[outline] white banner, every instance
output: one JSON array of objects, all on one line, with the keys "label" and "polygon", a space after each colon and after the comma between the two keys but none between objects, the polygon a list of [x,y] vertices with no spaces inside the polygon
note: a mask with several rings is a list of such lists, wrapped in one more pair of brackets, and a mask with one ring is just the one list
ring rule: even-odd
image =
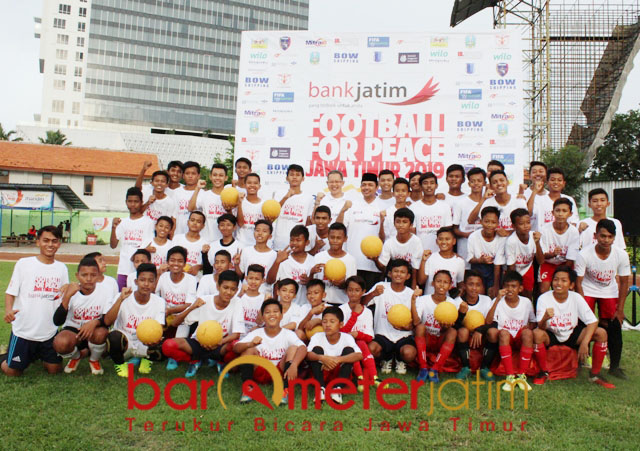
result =
[{"label": "white banner", "polygon": [[16,190],[2,190],[0,192],[1,204],[3,208],[41,209],[51,209],[53,205],[54,192],[48,192]]},{"label": "white banner", "polygon": [[107,218],[95,217],[93,218],[92,219],[92,223],[94,231],[98,232],[103,231],[110,231],[111,226],[112,222],[112,218]]},{"label": "white banner", "polygon": [[523,109],[521,45],[518,33],[502,31],[472,34],[358,33],[330,33],[270,31],[249,31],[242,35],[236,123],[236,159],[243,156],[252,160],[254,170],[261,175],[264,187],[285,188],[286,168],[293,163],[302,165],[306,176],[303,189],[318,190],[326,188],[326,174],[333,169],[340,169],[349,183],[357,187],[362,173],[390,169],[398,176],[407,177],[411,171],[432,171],[442,180],[448,165],[458,163],[469,169],[475,166],[484,167],[490,159],[501,160],[512,183],[520,183],[528,155],[523,145]]}]

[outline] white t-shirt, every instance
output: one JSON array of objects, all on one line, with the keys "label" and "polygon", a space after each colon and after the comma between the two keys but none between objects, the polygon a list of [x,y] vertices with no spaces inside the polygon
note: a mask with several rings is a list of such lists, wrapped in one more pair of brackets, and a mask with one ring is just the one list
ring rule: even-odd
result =
[{"label": "white t-shirt", "polygon": [[[238,324],[236,320],[241,314],[240,309],[240,299],[234,296],[229,303],[224,309],[220,310],[215,306],[214,299],[215,295],[208,295],[201,298],[206,303],[188,314],[184,321],[185,324],[190,325],[197,322],[202,323],[209,320],[215,320],[222,326],[223,332],[223,338],[232,333],[243,333],[242,329],[238,330],[233,328]],[[191,338],[195,338],[195,331]]]},{"label": "white t-shirt", "polygon": [[80,290],[70,298],[68,312],[63,327],[72,327],[78,329],[87,322],[100,318],[106,308],[110,305],[113,298],[111,296],[112,294],[109,288],[103,285],[96,285],[94,291],[88,295],[83,295]]},{"label": "white t-shirt", "polygon": [[176,201],[172,196],[166,195],[166,197],[162,199],[157,199],[146,208],[145,213],[155,224],[161,216],[166,216],[171,217],[175,219],[178,217],[178,205]]},{"label": "white t-shirt", "polygon": [[395,228],[394,221],[395,221],[394,216],[397,209],[393,203],[392,205],[386,208],[385,213],[385,217],[383,223],[383,229],[385,236],[385,242],[391,238],[397,236],[397,229]]},{"label": "white t-shirt", "polygon": [[308,254],[306,254],[304,263],[297,262],[291,255],[284,261],[279,266],[276,278],[276,282],[286,278],[291,278],[299,284],[299,288],[294,302],[300,305],[304,305],[307,304],[306,295],[306,286],[301,283],[300,279],[303,274],[308,276],[315,263],[314,262],[314,257]]},{"label": "white t-shirt", "polygon": [[[349,301],[345,291],[334,285],[324,276],[324,268],[319,272],[314,275],[315,278],[323,280],[325,284],[326,302],[338,304],[343,304]],[[345,264],[346,270],[345,280],[352,276],[357,275],[357,270],[355,258],[347,253],[342,257],[336,258]],[[315,255],[314,260],[314,265],[319,264],[324,264],[328,261],[335,258],[329,255],[328,250]]]},{"label": "white t-shirt", "polygon": [[[462,197],[458,197],[454,206],[453,223],[457,225],[460,231],[466,233],[470,233],[482,228],[480,215],[478,215],[474,223],[469,225],[468,219],[471,212],[476,206],[478,203],[467,196]],[[457,254],[467,262],[468,250],[468,238],[457,237]],[[470,266],[466,263],[467,268]]]},{"label": "white t-shirt", "polygon": [[[489,206],[497,207],[500,213],[499,222],[499,227],[508,231],[512,231],[513,227],[510,216],[511,212],[516,209],[519,208],[527,209],[527,205],[524,199],[518,198],[512,194],[508,203],[504,206],[499,204],[496,199],[495,196],[488,199],[483,203],[481,210]],[[480,215],[479,211],[478,215]]]},{"label": "white t-shirt", "polygon": [[303,309],[303,307],[292,302],[289,308],[285,313],[283,305],[283,317],[280,323],[281,326],[284,326],[290,323],[295,323],[296,329],[303,318],[307,315],[308,309]]},{"label": "white t-shirt", "polygon": [[15,266],[5,294],[16,296],[12,310],[18,310],[11,325],[12,332],[15,336],[32,341],[45,341],[56,335],[57,329],[53,322],[53,316],[62,299],[58,292],[62,286],[69,283],[67,267],[59,261],[55,261],[51,264],[40,263],[36,256],[18,259]]},{"label": "white t-shirt", "polygon": [[453,223],[453,219],[450,206],[443,201],[437,200],[434,204],[428,205],[421,201],[412,203],[409,208],[414,212],[415,216],[414,224],[416,229],[416,234],[422,241],[424,250],[431,250],[433,254],[439,251],[436,241],[436,232],[442,227],[451,226]]},{"label": "white t-shirt", "polygon": [[242,248],[241,244],[235,239],[230,243],[226,245],[222,243],[222,239],[210,243],[210,249],[208,253],[208,259],[212,267],[215,261],[215,256],[218,251],[222,250],[226,250],[230,254],[231,258],[231,265],[233,268],[233,259],[235,256]]},{"label": "white t-shirt", "polygon": [[259,294],[256,296],[250,296],[246,294],[239,298],[240,304],[239,315],[233,319],[237,322],[233,327],[233,331],[241,331],[241,337],[246,335],[248,333],[256,326],[261,307],[265,299],[265,294]]},{"label": "white t-shirt", "polygon": [[585,296],[597,298],[618,298],[618,285],[616,281],[616,276],[620,276],[625,277],[631,274],[629,257],[626,251],[613,246],[609,255],[604,261],[597,256],[594,245],[580,251],[575,262],[575,270],[578,276],[584,277],[582,281],[582,289]]},{"label": "white t-shirt", "polygon": [[[364,307],[362,312],[358,316],[356,322],[350,331],[360,332],[373,338],[374,336],[373,319],[373,315],[372,311],[368,307]],[[348,303],[339,306],[344,315],[344,324],[346,325],[353,313]]]},{"label": "white t-shirt", "polygon": [[178,211],[176,219],[176,223],[175,234],[185,234],[189,231],[187,225],[190,214],[188,207],[189,202],[195,190],[187,190],[182,186],[172,191],[173,192],[172,196],[177,203]]},{"label": "white t-shirt", "polygon": [[187,239],[186,234],[176,235],[172,242],[173,246],[180,246],[184,247],[187,251],[187,258],[186,263],[192,266],[197,265],[202,265],[202,247],[209,242],[201,236],[197,241],[191,241]]},{"label": "white t-shirt", "polygon": [[277,366],[281,360],[285,357],[287,349],[292,346],[304,346],[304,344],[297,336],[295,332],[287,329],[281,329],[279,333],[274,337],[269,336],[264,328],[260,328],[250,332],[238,341],[241,343],[250,343],[256,336],[262,339],[261,343],[255,347],[259,356],[267,359]]},{"label": "white t-shirt", "polygon": [[315,223],[307,227],[309,232],[309,245],[304,249],[308,251],[314,248],[318,240],[323,240],[324,244],[319,250],[318,252],[326,251],[330,248],[329,244],[328,235],[324,238],[319,237],[317,233],[316,227]]},{"label": "white t-shirt", "polygon": [[506,240],[505,250],[506,264],[509,265],[515,265],[515,270],[522,275],[526,274],[535,259],[536,247],[533,237],[533,232],[530,232],[528,243],[524,245],[516,233],[511,234]]},{"label": "white t-shirt", "polygon": [[411,310],[411,298],[414,291],[406,286],[401,292],[395,292],[391,287],[391,282],[381,282],[373,286],[370,292],[380,285],[384,287],[384,292],[379,296],[373,297],[373,302],[376,307],[374,315],[374,328],[375,334],[382,335],[394,343],[403,338],[413,335],[411,330],[407,331],[399,330],[393,327],[389,322],[387,318],[388,312],[393,305],[400,304],[404,305]]},{"label": "white t-shirt", "polygon": [[407,261],[413,269],[419,269],[423,253],[422,241],[417,236],[412,234],[406,243],[400,243],[397,238],[397,236],[391,237],[386,240],[383,246],[382,252],[378,259],[380,263],[386,266],[391,259],[401,259]]},{"label": "white t-shirt", "polygon": [[562,253],[551,258],[545,258],[545,262],[557,265],[563,264],[568,260],[575,261],[578,255],[579,239],[579,233],[576,227],[571,226],[562,234],[557,233],[553,227],[553,223],[542,227],[540,243],[542,251],[546,254],[553,252],[557,248],[562,248]]},{"label": "white t-shirt", "polygon": [[[479,294],[479,297],[476,303],[472,305],[468,304],[469,311],[470,310],[480,311],[486,319],[486,317],[490,309],[493,304],[491,298],[485,295]],[[460,296],[455,299],[459,306],[463,300]]]},{"label": "white t-shirt", "polygon": [[135,269],[131,260],[132,256],[139,247],[143,244],[150,241],[154,235],[154,222],[145,215],[137,219],[123,218],[120,223],[116,228],[116,237],[120,243],[120,253],[117,273],[122,275],[131,273]]},{"label": "white t-shirt", "polygon": [[[296,225],[305,225],[307,217],[312,213],[314,204],[312,196],[304,193],[300,193],[290,197],[282,206],[280,214],[274,224],[273,245],[276,251],[284,249],[290,243],[290,231]],[[275,200],[280,201],[286,195],[286,191],[280,195],[276,196]]]},{"label": "white t-shirt", "polygon": [[220,195],[210,190],[205,191],[201,190],[198,193],[196,203],[196,210],[203,212],[206,218],[205,225],[202,234],[208,243],[209,242],[221,239],[221,234],[218,228],[217,218],[228,212],[223,207]]},{"label": "white t-shirt", "polygon": [[254,233],[255,229],[255,223],[259,220],[264,219],[264,216],[262,212],[262,208],[264,201],[260,200],[256,203],[249,202],[246,198],[242,201],[243,225],[236,230],[236,240],[240,243],[240,247],[255,246],[255,240]]},{"label": "white t-shirt", "polygon": [[135,271],[127,275],[127,278],[126,287],[131,288],[135,291],[138,289],[137,285],[135,282],[137,278],[137,271]]},{"label": "white t-shirt", "polygon": [[484,256],[488,256],[493,257],[493,265],[502,265],[506,263],[505,250],[506,238],[496,234],[493,240],[488,243],[482,235],[482,229],[474,232],[469,236],[468,243],[468,248],[467,261],[469,262],[475,258],[480,258]]},{"label": "white t-shirt", "polygon": [[[587,224],[587,228],[580,234],[580,248],[583,249],[597,243],[595,236],[597,222],[590,217],[581,221],[581,223]],[[623,250],[626,250],[626,245],[622,225],[618,219],[611,217],[606,217],[614,222],[616,229],[616,233],[614,241],[614,246],[618,247]]]},{"label": "white t-shirt", "polygon": [[[248,267],[252,264],[257,264],[261,266],[265,269],[265,280],[269,271],[277,257],[277,253],[271,249],[266,252],[258,252],[253,245],[241,250],[240,267],[241,272],[247,277]],[[261,293],[271,293],[273,289],[273,286],[264,282],[260,288]]]},{"label": "white t-shirt", "polygon": [[346,194],[343,194],[343,196],[337,198],[333,197],[331,193],[327,193],[321,200],[319,206],[326,206],[330,208],[331,214],[331,223],[335,222],[335,221],[343,207],[345,203],[348,198]]},{"label": "white t-shirt", "polygon": [[194,276],[183,272],[184,276],[180,282],[174,283],[171,279],[171,274],[168,270],[160,276],[157,283],[155,293],[165,300],[167,308],[175,307],[186,304],[191,304],[196,300],[197,280]]},{"label": "white t-shirt", "polygon": [[[436,337],[440,336],[441,326],[436,320],[434,314],[437,305],[432,298],[431,294],[421,296],[416,299],[416,310],[421,321],[425,326],[428,334]],[[457,310],[461,302],[460,298],[452,299],[448,296],[445,301],[454,304]]]},{"label": "white t-shirt", "polygon": [[155,238],[152,239],[142,244],[139,248],[145,249],[150,246],[155,247],[155,252],[151,253],[151,261],[158,269],[162,264],[167,263],[167,253],[174,245],[171,240],[167,239],[167,241],[162,245],[156,243]]},{"label": "white t-shirt", "polygon": [[162,325],[165,325],[165,300],[152,293],[149,300],[146,304],[139,304],[135,298],[135,292],[122,301],[119,311],[112,329],[122,332],[128,338],[128,349],[137,350],[142,354],[146,353],[146,346],[139,341],[137,337],[136,330],[137,326],[144,320],[149,318],[154,319]]},{"label": "white t-shirt", "polygon": [[455,212],[456,206],[460,201],[461,203],[462,199],[467,198],[467,194],[463,192],[461,195],[455,196],[452,195],[447,192],[442,193],[444,196],[443,202],[450,206],[452,217],[455,217]]},{"label": "white t-shirt", "polygon": [[551,290],[539,296],[537,303],[536,316],[536,321],[541,321],[547,308],[554,308],[554,316],[547,321],[547,330],[553,333],[561,343],[567,340],[577,325],[579,320],[588,325],[598,321],[584,298],[577,293],[572,291],[568,292],[568,298],[562,303],[557,302]]},{"label": "white t-shirt", "polygon": [[381,204],[381,210],[386,210],[391,207],[395,207],[396,200],[393,194],[390,198],[386,199],[382,199],[378,194],[377,201],[378,199],[380,206]]},{"label": "white t-shirt", "polygon": [[[533,212],[531,219],[532,230],[539,231],[546,225],[551,223],[554,221],[553,210],[554,201],[550,198],[548,193],[544,195],[536,195],[533,207]],[[572,214],[568,221],[570,225],[577,225],[580,221],[577,205],[572,197],[567,195],[561,194],[561,198],[565,198],[570,200],[572,204]]]},{"label": "white t-shirt", "polygon": [[117,297],[120,290],[119,289],[116,279],[112,277],[105,275],[103,281],[96,283],[96,289],[103,287],[107,289],[107,295],[111,303]]},{"label": "white t-shirt", "polygon": [[517,306],[513,308],[508,305],[505,299],[501,299],[496,307],[494,315],[494,319],[498,324],[498,330],[506,330],[510,333],[512,337],[515,337],[520,329],[525,328],[530,323],[535,323],[536,319],[534,314],[532,302],[527,298],[519,296],[519,301]]},{"label": "white t-shirt", "polygon": [[361,352],[354,339],[350,334],[340,332],[340,336],[338,340],[335,344],[331,344],[327,339],[325,332],[320,332],[313,335],[307,348],[311,353],[315,347],[320,347],[324,352],[325,356],[337,357],[341,356],[345,348],[351,348],[354,353]]},{"label": "white t-shirt", "polygon": [[361,242],[366,237],[379,235],[381,205],[376,198],[370,203],[366,202],[361,196],[358,200],[353,201],[352,207],[345,213],[344,220],[344,225],[347,227],[348,233],[347,247],[346,251],[356,259],[357,269],[375,272],[380,272],[372,261],[365,257],[361,250]]},{"label": "white t-shirt", "polygon": [[463,281],[465,270],[465,264],[464,260],[456,255],[450,258],[443,258],[439,252],[430,255],[425,263],[424,272],[427,277],[426,292],[425,294],[430,294],[434,293],[434,288],[432,284],[436,272],[443,270],[447,270],[451,274],[452,280],[452,288],[455,287]]},{"label": "white t-shirt", "polygon": [[214,274],[208,274],[203,276],[200,280],[198,284],[196,296],[202,298],[207,295],[214,295],[218,293],[218,289],[214,279]]}]

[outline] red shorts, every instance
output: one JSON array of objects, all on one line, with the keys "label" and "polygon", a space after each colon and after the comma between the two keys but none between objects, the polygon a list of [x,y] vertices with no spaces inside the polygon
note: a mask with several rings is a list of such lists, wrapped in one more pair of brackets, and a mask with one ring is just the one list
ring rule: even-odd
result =
[{"label": "red shorts", "polygon": [[517,348],[517,349],[521,348],[522,342],[522,333],[525,328],[521,328],[517,333],[515,337],[510,334],[509,333],[510,340],[509,344],[513,347]]},{"label": "red shorts", "polygon": [[436,336],[430,334],[426,334],[426,348],[428,352],[432,352],[437,353],[439,352],[441,347],[444,342],[444,335]]},{"label": "red shorts", "polygon": [[[268,371],[261,367],[255,367],[253,374],[253,380],[259,384],[269,384],[272,380],[271,376]],[[284,376],[283,366],[283,360],[281,360],[276,366],[280,372],[281,375]]]},{"label": "red shorts", "polygon": [[539,282],[547,282],[551,283],[554,273],[557,267],[562,266],[545,262],[540,266],[539,271]]},{"label": "red shorts", "polygon": [[534,287],[534,268],[533,263],[529,268],[527,272],[523,275],[523,288],[525,291],[532,292]]},{"label": "red shorts", "polygon": [[589,305],[593,312],[595,313],[595,307],[597,302],[598,306],[598,310],[599,318],[604,319],[610,319],[614,318],[617,308],[618,298],[599,298],[584,296],[584,298]]}]

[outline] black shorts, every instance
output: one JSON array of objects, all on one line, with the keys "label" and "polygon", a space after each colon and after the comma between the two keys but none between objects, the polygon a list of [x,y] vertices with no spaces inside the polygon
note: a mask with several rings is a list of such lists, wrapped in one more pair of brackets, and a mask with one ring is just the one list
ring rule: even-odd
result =
[{"label": "black shorts", "polygon": [[416,346],[415,341],[413,336],[408,336],[401,339],[396,342],[393,342],[386,337],[382,335],[376,334],[373,340],[381,346],[382,350],[380,356],[381,360],[389,360],[393,358],[400,359],[400,350],[403,346],[407,345]]},{"label": "black shorts", "polygon": [[192,355],[191,353],[192,360],[196,360],[201,361],[208,359],[220,360],[220,353],[222,346],[220,346],[210,351],[203,348],[197,340],[193,338],[186,338],[187,343],[188,343],[192,350]]},{"label": "black shorts", "polygon": [[[76,342],[76,346],[79,351],[83,350],[88,348],[88,340],[82,340]],[[79,329],[70,326],[66,326],[61,330],[67,330],[72,332],[76,335],[79,331]]]},{"label": "black shorts", "polygon": [[474,270],[480,273],[482,277],[484,285],[486,290],[494,285],[494,264],[474,263],[470,264],[470,269]]},{"label": "black shorts", "polygon": [[579,347],[577,341],[583,329],[586,327],[585,324],[578,320],[578,323],[569,337],[565,342],[560,342],[557,338],[551,331],[548,330],[544,331],[548,334],[550,342],[548,347],[562,345],[570,347],[574,349],[578,349]]},{"label": "black shorts", "polygon": [[378,272],[362,270],[357,270],[357,275],[361,277],[365,280],[365,292],[370,290],[374,285],[384,279],[382,273]]},{"label": "black shorts", "polygon": [[7,358],[7,365],[12,369],[22,371],[26,369],[30,364],[38,359],[45,363],[54,364],[60,364],[63,360],[56,352],[53,347],[54,336],[44,341],[34,341],[21,338],[16,336],[11,333]]}]

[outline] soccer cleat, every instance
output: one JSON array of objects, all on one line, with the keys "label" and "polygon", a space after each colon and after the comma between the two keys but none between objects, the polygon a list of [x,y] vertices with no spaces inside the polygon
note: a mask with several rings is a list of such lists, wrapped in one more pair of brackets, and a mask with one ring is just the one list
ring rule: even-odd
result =
[{"label": "soccer cleat", "polygon": [[515,375],[507,375],[506,378],[505,383],[502,384],[502,390],[507,392],[511,392],[512,388],[516,386],[516,379]]},{"label": "soccer cleat", "polygon": [[430,369],[429,371],[428,369],[428,378],[429,382],[438,383],[439,383],[439,376],[438,371],[434,369]]},{"label": "soccer cleat", "polygon": [[624,371],[621,368],[617,367],[618,368],[609,369],[608,374],[612,376],[623,380],[627,380],[628,378]]},{"label": "soccer cleat", "polygon": [[488,368],[481,368],[480,373],[481,378],[486,381],[495,381],[496,379],[494,375],[490,369]]},{"label": "soccer cleat", "polygon": [[373,378],[373,385],[377,388],[381,383],[381,382],[377,375],[376,374]]},{"label": "soccer cleat", "polygon": [[330,398],[337,404],[342,404],[343,401],[342,396],[341,394],[337,393],[331,393]]},{"label": "soccer cleat", "polygon": [[70,359],[64,369],[64,372],[68,374],[72,373],[76,371],[78,366],[81,359],[79,358],[77,359]]},{"label": "soccer cleat", "polygon": [[391,360],[386,360],[381,362],[381,373],[384,374],[390,374],[392,371],[392,367],[393,361]]},{"label": "soccer cleat", "polygon": [[197,362],[189,364],[188,368],[185,374],[185,377],[189,378],[195,376],[202,363],[198,360]]},{"label": "soccer cleat", "polygon": [[534,377],[533,381],[533,385],[543,385],[546,381],[548,378],[548,373],[543,371],[541,371]]},{"label": "soccer cleat", "polygon": [[105,372],[104,371],[100,363],[100,361],[95,361],[89,360],[89,364],[92,375],[101,375]]},{"label": "soccer cleat", "polygon": [[428,370],[425,368],[421,368],[419,371],[418,375],[416,378],[417,382],[418,381],[426,382],[428,378]]},{"label": "soccer cleat", "polygon": [[216,367],[217,367],[218,362],[216,360],[212,359],[207,359],[207,367],[211,368]]},{"label": "soccer cleat", "polygon": [[280,405],[287,405],[288,403],[288,388],[285,388],[283,393],[283,397],[281,401],[280,400]]},{"label": "soccer cleat", "polygon": [[395,372],[398,374],[403,375],[407,373],[405,361],[398,360],[395,364]]},{"label": "soccer cleat", "polygon": [[[225,366],[224,364],[216,361],[216,365],[218,373],[219,374],[221,374]],[[224,377],[224,379],[227,379],[229,377],[229,373],[227,372]]]},{"label": "soccer cleat", "polygon": [[527,378],[526,374],[522,373],[516,377],[516,380],[518,387],[524,391],[531,391],[532,389],[531,385],[527,382]]},{"label": "soccer cleat", "polygon": [[460,371],[456,374],[456,379],[461,380],[466,380],[471,372],[469,367],[462,367]]},{"label": "soccer cleat", "polygon": [[357,380],[356,384],[358,388],[357,388],[360,393],[364,392],[364,380],[363,376],[357,376]]},{"label": "soccer cleat", "polygon": [[319,394],[320,402],[325,401],[325,387],[321,387],[320,392],[316,392],[316,398]]},{"label": "soccer cleat", "polygon": [[130,359],[129,360],[127,363],[130,363],[136,366],[140,365],[141,361],[141,358],[137,357],[134,357]]},{"label": "soccer cleat", "polygon": [[152,363],[150,360],[143,358],[142,360],[141,358],[139,369],[138,368],[139,373],[144,374],[149,374],[151,371],[152,367]]},{"label": "soccer cleat", "polygon": [[591,374],[589,378],[590,381],[605,388],[610,389],[616,389],[615,385],[609,382],[603,377],[598,374],[595,375]]},{"label": "soccer cleat", "polygon": [[175,360],[171,358],[169,358],[167,362],[166,369],[166,370],[170,371],[174,370],[178,368],[178,362]]},{"label": "soccer cleat", "polygon": [[120,364],[115,364],[114,367],[116,371],[116,374],[120,377],[124,377],[124,378],[128,377],[128,363],[124,362],[126,363]]},{"label": "soccer cleat", "polygon": [[251,402],[252,400],[253,399],[249,396],[243,393],[240,399],[240,403],[243,404],[247,404]]},{"label": "soccer cleat", "polygon": [[610,360],[608,355],[605,355],[602,365],[602,368],[605,369],[609,369],[610,367]]},{"label": "soccer cleat", "polygon": [[592,366],[592,357],[590,356],[588,356],[581,362],[580,366],[586,368],[591,368]]}]

